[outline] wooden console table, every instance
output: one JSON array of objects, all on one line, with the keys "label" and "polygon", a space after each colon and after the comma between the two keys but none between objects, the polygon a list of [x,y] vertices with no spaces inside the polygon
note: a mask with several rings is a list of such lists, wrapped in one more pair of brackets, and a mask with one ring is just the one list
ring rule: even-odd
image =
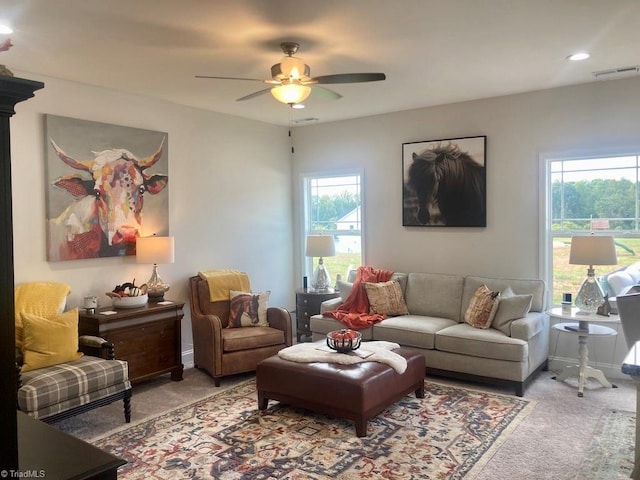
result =
[{"label": "wooden console table", "polygon": [[129,362],[129,379],[133,384],[166,373],[171,373],[171,380],[180,381],[183,377],[183,365],[181,361],[181,324],[183,303],[169,302],[165,303],[148,303],[142,307],[126,309],[100,308],[93,314],[81,311],[79,317],[79,334],[99,336],[114,344],[116,358]]}]

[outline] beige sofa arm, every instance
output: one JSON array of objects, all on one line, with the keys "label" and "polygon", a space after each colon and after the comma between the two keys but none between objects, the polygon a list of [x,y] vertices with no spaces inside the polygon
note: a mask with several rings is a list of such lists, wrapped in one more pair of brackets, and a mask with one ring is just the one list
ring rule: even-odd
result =
[{"label": "beige sofa arm", "polygon": [[343,303],[342,298],[339,297],[328,300],[327,300],[321,303],[320,308],[320,313],[323,314],[324,312],[337,309]]},{"label": "beige sofa arm", "polygon": [[539,333],[545,330],[548,330],[549,322],[549,318],[547,314],[542,312],[529,312],[526,316],[515,320],[511,324],[511,337],[527,341],[535,336]]}]

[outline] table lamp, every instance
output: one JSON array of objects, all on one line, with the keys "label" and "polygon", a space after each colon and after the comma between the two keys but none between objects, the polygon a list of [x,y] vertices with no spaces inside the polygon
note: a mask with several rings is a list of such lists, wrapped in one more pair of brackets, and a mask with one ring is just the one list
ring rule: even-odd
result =
[{"label": "table lamp", "polygon": [[595,313],[599,307],[604,303],[604,294],[600,285],[595,276],[593,265],[617,265],[617,259],[614,240],[613,236],[596,236],[592,234],[588,236],[576,236],[572,237],[570,253],[569,264],[578,265],[588,265],[587,275],[580,288],[575,299],[575,304],[578,308],[580,313]]},{"label": "table lamp", "polygon": [[306,257],[319,257],[318,267],[313,272],[311,285],[315,290],[323,292],[328,291],[331,284],[330,274],[325,267],[323,261],[323,257],[335,256],[335,245],[333,235],[308,235],[306,239]]},{"label": "table lamp", "polygon": [[164,293],[169,290],[170,286],[161,279],[158,273],[158,264],[168,264],[174,262],[174,237],[161,237],[156,235],[149,237],[138,237],[136,243],[136,262],[139,263],[153,264],[153,270],[151,278],[147,282],[147,291],[150,302],[159,302],[164,300]]}]

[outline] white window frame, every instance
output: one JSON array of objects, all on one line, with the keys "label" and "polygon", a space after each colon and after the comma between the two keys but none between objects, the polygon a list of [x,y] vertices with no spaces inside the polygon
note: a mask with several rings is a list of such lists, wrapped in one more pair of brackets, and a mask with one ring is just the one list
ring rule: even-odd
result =
[{"label": "white window frame", "polygon": [[[360,228],[359,233],[361,249],[361,261],[364,266],[365,262],[365,238],[364,234],[365,230],[365,182],[363,169],[346,169],[344,170],[334,170],[318,172],[313,172],[301,173],[301,201],[302,209],[300,217],[300,235],[302,276],[311,276],[314,267],[312,258],[306,257],[305,253],[306,245],[306,237],[312,232],[310,228],[310,218],[311,198],[309,188],[309,179],[340,177],[358,176],[360,187]],[[335,234],[342,231],[332,230],[321,232],[325,234]],[[331,272],[332,276],[332,280],[335,280],[335,274],[341,272]],[[352,234],[353,230],[350,230],[348,234]]]},{"label": "white window frame", "polygon": [[[628,147],[615,147],[604,149],[600,148],[591,150],[575,150],[560,152],[546,152],[539,155],[540,169],[539,185],[541,186],[539,224],[540,238],[539,267],[547,287],[547,293],[546,304],[549,308],[553,306],[553,255],[552,251],[554,234],[551,227],[552,215],[552,204],[551,200],[552,190],[552,178],[551,165],[553,161],[583,160],[615,157],[640,156],[640,145]],[[612,231],[616,237],[621,238],[627,237],[640,238],[640,232],[620,231]],[[569,230],[554,232],[564,236],[572,236],[577,231]],[[578,232],[584,233],[585,229]]]}]

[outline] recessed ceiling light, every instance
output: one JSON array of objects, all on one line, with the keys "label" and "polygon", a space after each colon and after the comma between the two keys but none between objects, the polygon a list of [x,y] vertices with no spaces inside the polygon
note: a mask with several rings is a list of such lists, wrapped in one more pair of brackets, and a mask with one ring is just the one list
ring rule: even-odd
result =
[{"label": "recessed ceiling light", "polygon": [[303,109],[307,107],[303,104],[297,103],[292,105],[292,108],[297,109]]},{"label": "recessed ceiling light", "polygon": [[8,25],[3,23],[0,23],[0,34],[9,34],[13,33],[13,29]]},{"label": "recessed ceiling light", "polygon": [[580,52],[571,55],[567,57],[568,60],[575,61],[579,61],[584,60],[590,57],[590,54],[589,54],[585,52]]}]

